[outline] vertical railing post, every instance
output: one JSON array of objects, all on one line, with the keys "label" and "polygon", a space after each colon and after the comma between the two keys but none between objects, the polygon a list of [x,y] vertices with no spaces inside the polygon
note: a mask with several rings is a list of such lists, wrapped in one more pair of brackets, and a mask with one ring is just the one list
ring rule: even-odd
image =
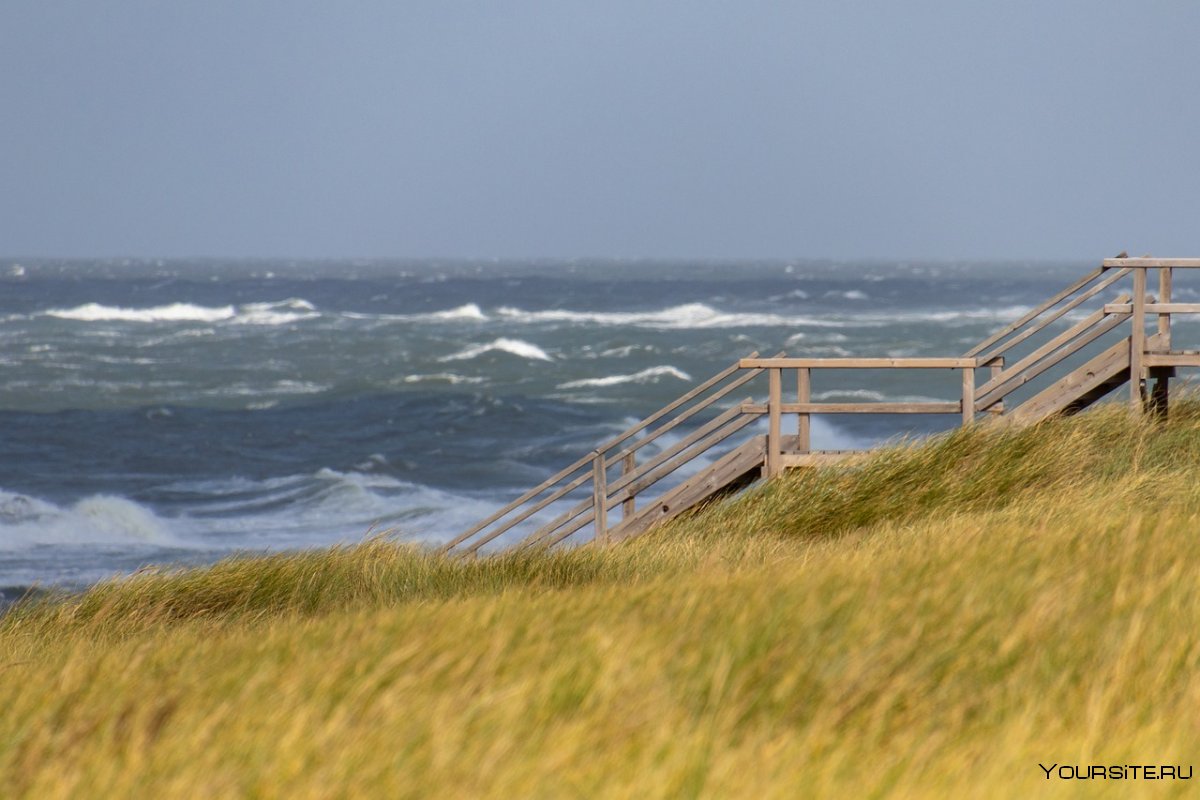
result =
[{"label": "vertical railing post", "polygon": [[768,417],[769,421],[766,460],[766,471],[768,479],[774,477],[781,471],[781,416],[782,394],[782,368],[769,368],[769,379]]},{"label": "vertical railing post", "polygon": [[604,452],[596,450],[593,457],[593,494],[595,537],[595,541],[600,544],[608,544],[607,515],[607,479]]},{"label": "vertical railing post", "polygon": [[[990,367],[989,374],[989,380],[993,381],[1000,376],[1003,371],[1004,363],[1004,356],[999,356],[992,359],[988,362]],[[1004,411],[1004,403],[1001,401],[996,403],[989,408],[989,413],[998,416],[1002,415]]]},{"label": "vertical railing post", "polygon": [[965,427],[973,424],[975,415],[975,367],[963,367],[962,372],[962,425]]},{"label": "vertical railing post", "polygon": [[[1169,407],[1169,383],[1174,371],[1173,367],[1158,367],[1150,370],[1154,383],[1150,403],[1153,413],[1161,417],[1167,416]],[[1159,312],[1157,321],[1158,339],[1157,351],[1169,352],[1172,348],[1171,341],[1171,314]],[[1159,281],[1158,302],[1164,304],[1172,302],[1173,267],[1159,268]]]},{"label": "vertical railing post", "polygon": [[[1167,267],[1159,269],[1159,280],[1158,303],[1172,303],[1173,268]],[[1171,323],[1171,313],[1159,313],[1158,318],[1158,332],[1164,345],[1164,350],[1170,351]]]},{"label": "vertical railing post", "polygon": [[[798,450],[802,453],[808,453],[811,449],[811,415],[806,412],[799,412],[798,417]],[[811,368],[804,367],[797,370],[797,403],[811,403]]]},{"label": "vertical railing post", "polygon": [[[635,494],[633,485],[628,483],[628,497],[622,504],[622,521],[628,521],[635,514]],[[628,452],[622,460],[622,477],[625,477],[633,473],[636,469],[636,454],[633,452]]]},{"label": "vertical railing post", "polygon": [[1135,268],[1133,272],[1132,325],[1130,352],[1130,402],[1132,407],[1139,411],[1143,409],[1144,398],[1142,386],[1145,345],[1145,300],[1147,276],[1146,268]]}]

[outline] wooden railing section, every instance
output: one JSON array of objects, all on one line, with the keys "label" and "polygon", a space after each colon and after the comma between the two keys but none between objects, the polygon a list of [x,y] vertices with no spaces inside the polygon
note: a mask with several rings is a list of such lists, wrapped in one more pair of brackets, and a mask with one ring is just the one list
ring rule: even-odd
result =
[{"label": "wooden railing section", "polygon": [[[1077,411],[1129,380],[1134,407],[1167,410],[1168,382],[1177,366],[1200,366],[1200,352],[1171,349],[1171,315],[1200,313],[1200,304],[1172,303],[1174,269],[1200,269],[1200,259],[1119,258],[1105,260],[1098,268],[957,357],[861,358],[745,357],[510,502],[444,546],[445,551],[476,555],[486,546],[552,547],[573,537],[602,544],[638,534],[654,523],[757,477],[770,478],[789,468],[824,464],[847,457],[845,452],[811,450],[811,417],[815,414],[929,414],[958,416],[961,425],[973,424],[981,412],[991,419],[1030,423],[1051,414]],[[830,370],[898,370],[960,372],[954,400],[933,402],[813,402],[814,373]],[[704,471],[689,477],[683,469],[719,447],[727,453]],[[1083,317],[1081,307],[1106,291],[1116,291],[1124,281],[1133,286]],[[766,434],[747,438],[748,426],[766,417]],[[1149,271],[1158,274],[1158,297],[1146,295]],[[1129,337],[1105,345],[1105,338],[1129,325]],[[784,434],[783,417],[795,415],[795,433]],[[1157,319],[1157,333],[1147,337],[1145,328],[1148,315]],[[1148,376],[1158,380],[1152,397],[1147,398],[1144,386]],[[667,487],[646,506],[645,499],[659,486]],[[740,389],[752,393],[741,401],[730,396]],[[1049,379],[1050,385],[1025,398],[1039,383]],[[660,449],[648,458],[641,452],[652,444]],[[674,431],[679,440],[668,445],[663,437]],[[1010,412],[1005,400],[1018,399]]]}]

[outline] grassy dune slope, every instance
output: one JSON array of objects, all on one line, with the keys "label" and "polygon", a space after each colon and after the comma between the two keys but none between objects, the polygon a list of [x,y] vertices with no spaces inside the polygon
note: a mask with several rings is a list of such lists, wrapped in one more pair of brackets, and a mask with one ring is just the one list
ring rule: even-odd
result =
[{"label": "grassy dune slope", "polygon": [[[881,453],[859,469],[795,474],[637,542],[617,548],[454,562],[378,541],[350,549],[231,562],[180,574],[148,574],[98,587],[80,598],[23,606],[0,621],[0,796],[504,796],[706,796],[1070,794],[1081,784],[1047,780],[1036,764],[1195,764],[1200,756],[1200,408],[1189,404],[1165,424],[1136,422],[1115,408],[1018,432],[976,430]],[[1087,794],[1162,796],[1197,786],[1190,781],[1087,784]]]}]

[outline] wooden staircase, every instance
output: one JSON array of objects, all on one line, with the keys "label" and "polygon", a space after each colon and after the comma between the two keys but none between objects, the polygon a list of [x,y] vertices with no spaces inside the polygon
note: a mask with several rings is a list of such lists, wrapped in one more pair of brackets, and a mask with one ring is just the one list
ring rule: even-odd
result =
[{"label": "wooden staircase", "polygon": [[[994,424],[1030,425],[1054,415],[1078,413],[1127,384],[1133,408],[1167,413],[1170,380],[1176,367],[1200,366],[1200,351],[1172,350],[1171,315],[1200,313],[1200,304],[1171,303],[1174,270],[1200,270],[1200,259],[1121,258],[1104,260],[1101,266],[960,356],[945,358],[789,358],[782,354],[764,359],[752,353],[511,502],[443,546],[446,552],[477,555],[489,547],[552,547],[568,541],[605,544],[638,536],[659,523],[789,469],[844,462],[856,452],[811,450],[810,423],[812,414],[953,414],[965,425],[978,424],[980,413]],[[812,375],[829,370],[920,370],[961,375],[952,401],[844,403],[811,402]],[[1127,282],[1131,288],[1070,325],[1085,304]],[[784,374],[794,378],[794,402],[784,402]],[[1146,295],[1149,271],[1158,275],[1158,297]],[[783,434],[783,416],[795,417],[795,434]],[[757,433],[749,427],[766,419],[766,433]],[[1146,335],[1148,317],[1157,323],[1157,332]],[[750,390],[751,396],[737,402],[731,394]],[[1147,397],[1146,380],[1155,380],[1153,395]],[[700,467],[700,458],[716,459]]]}]

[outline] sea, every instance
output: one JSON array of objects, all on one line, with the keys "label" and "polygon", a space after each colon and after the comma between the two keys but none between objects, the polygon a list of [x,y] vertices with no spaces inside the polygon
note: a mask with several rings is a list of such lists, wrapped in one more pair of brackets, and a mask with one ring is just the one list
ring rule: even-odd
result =
[{"label": "sea", "polygon": [[[203,565],[233,554],[278,552],[358,542],[377,535],[433,545],[447,540],[510,499],[751,351],[798,356],[955,356],[1095,265],[1090,263],[858,261],[430,260],[48,260],[8,258],[0,263],[0,595],[11,599],[34,587],[74,589],[149,566]],[[959,382],[910,372],[875,372],[814,379],[815,400],[955,400]],[[861,448],[901,435],[922,435],[955,423],[944,417],[873,417],[816,417],[813,436],[816,448]]]}]

